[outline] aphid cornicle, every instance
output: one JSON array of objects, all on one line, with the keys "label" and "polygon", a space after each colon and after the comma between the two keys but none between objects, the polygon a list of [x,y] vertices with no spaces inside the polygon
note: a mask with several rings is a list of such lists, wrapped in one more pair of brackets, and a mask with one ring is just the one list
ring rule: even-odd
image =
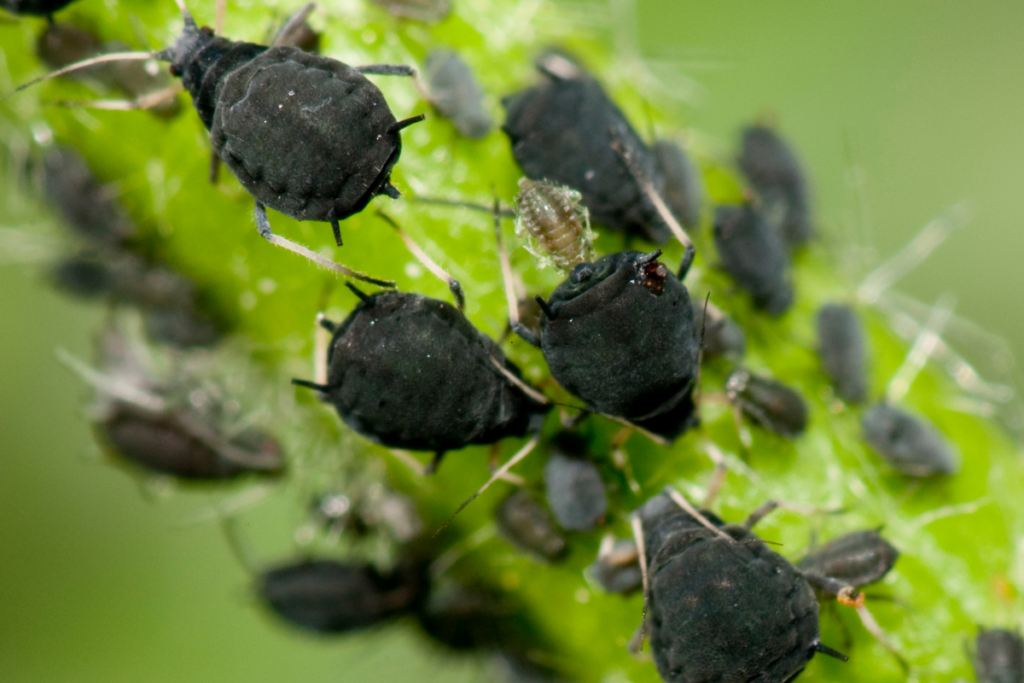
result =
[{"label": "aphid cornicle", "polygon": [[747,525],[727,524],[708,511],[700,512],[717,531],[713,531],[679,507],[665,492],[647,501],[637,512],[642,529],[648,578],[648,626],[653,657],[661,678],[669,683],[695,683],[705,681],[782,683],[795,677],[818,651],[842,657],[819,641],[818,603],[807,577],[760,540]]},{"label": "aphid cornicle", "polygon": [[331,222],[337,243],[341,244],[339,221],[362,210],[379,193],[398,198],[399,192],[390,184],[390,173],[401,152],[400,130],[423,117],[397,122],[379,89],[366,79],[364,73],[411,75],[411,68],[380,65],[353,67],[329,58],[312,55],[292,46],[268,47],[216,37],[210,29],[198,27],[189,13],[184,12],[185,26],[173,45],[156,56],[171,63],[171,73],[180,77],[209,133],[214,150],[256,200],[257,225],[265,238],[270,230],[265,205],[296,219]]},{"label": "aphid cornicle", "polygon": [[[513,155],[527,177],[568,186],[580,192],[592,220],[611,229],[642,237],[659,244],[667,242],[671,234],[668,226],[648,197],[640,181],[623,160],[622,153],[628,152],[639,173],[657,189],[662,185],[653,155],[597,81],[576,65],[566,73],[547,68],[543,59],[537,66],[548,77],[545,83],[506,97],[501,101],[508,113],[502,129],[510,139]],[[561,56],[559,64],[569,62]]]},{"label": "aphid cornicle", "polygon": [[448,50],[434,50],[427,55],[424,67],[424,75],[429,91],[428,98],[433,105],[444,117],[448,119],[463,136],[472,139],[480,139],[486,137],[493,127],[493,120],[484,105],[484,93],[467,63],[455,52]]},{"label": "aphid cornicle", "polygon": [[554,525],[549,515],[526,491],[517,490],[502,500],[495,510],[495,518],[500,534],[521,550],[533,553],[543,559],[552,562],[562,559],[567,550],[566,542]]},{"label": "aphid cornicle", "polygon": [[999,628],[989,629],[981,627],[977,635],[973,663],[977,678],[977,683],[1024,683],[1024,642],[1018,632]]},{"label": "aphid cornicle", "polygon": [[548,506],[559,526],[566,530],[586,532],[592,530],[602,522],[607,511],[608,503],[603,481],[594,463],[588,459],[586,442],[570,433],[561,433],[553,441],[543,475]]},{"label": "aphid cornicle", "polygon": [[786,243],[792,248],[799,247],[808,241],[813,234],[809,212],[809,195],[808,184],[802,168],[794,153],[775,131],[765,126],[753,125],[744,130],[742,137],[742,150],[739,159],[740,168],[758,193],[764,212]]},{"label": "aphid cornicle", "polygon": [[532,399],[508,377],[521,375],[492,340],[475,328],[458,309],[448,303],[416,294],[391,290],[368,296],[349,286],[362,300],[341,324],[322,321],[323,326],[334,333],[328,353],[328,373],[326,385],[299,380],[292,383],[321,391],[351,429],[387,447],[435,452],[434,468],[444,452],[473,444],[488,444],[539,429],[550,407]]},{"label": "aphid cornicle", "polygon": [[819,342],[818,353],[826,373],[829,377],[839,397],[852,403],[860,403],[864,401],[868,391],[866,361],[866,341],[864,331],[855,310],[846,305],[830,303],[824,305],[819,309],[816,322]]},{"label": "aphid cornicle", "polygon": [[751,295],[754,305],[772,315],[782,315],[793,302],[794,295],[788,273],[790,261],[784,244],[779,236],[751,204],[741,206],[733,205],[718,206],[715,213],[714,239],[722,265],[739,287]]},{"label": "aphid cornicle", "polygon": [[698,332],[688,291],[681,281],[692,260],[693,252],[688,248],[678,277],[657,260],[661,250],[648,254],[626,250],[577,265],[566,280],[556,288],[546,302],[540,299],[543,313],[539,338],[518,325],[515,329],[524,340],[540,347],[554,379],[571,393],[585,401],[589,410],[622,418],[665,439],[673,439],[698,421],[692,397],[698,374]]},{"label": "aphid cornicle", "polygon": [[368,628],[400,615],[414,612],[426,595],[427,580],[420,567],[401,565],[389,573],[378,572],[373,566],[362,563],[343,563],[332,560],[312,560],[282,565],[265,571],[259,576],[257,588],[261,598],[277,615],[300,628],[319,633],[341,633]]},{"label": "aphid cornicle", "polygon": [[806,402],[798,392],[777,381],[756,375],[740,367],[730,375],[725,386],[726,394],[731,403],[759,423],[762,427],[785,437],[794,438],[799,435],[806,429],[808,418]]},{"label": "aphid cornicle", "polygon": [[959,469],[959,464],[950,446],[932,424],[897,407],[883,401],[873,406],[863,417],[861,422],[864,437],[868,444],[898,472],[913,477],[923,477],[955,474]]}]

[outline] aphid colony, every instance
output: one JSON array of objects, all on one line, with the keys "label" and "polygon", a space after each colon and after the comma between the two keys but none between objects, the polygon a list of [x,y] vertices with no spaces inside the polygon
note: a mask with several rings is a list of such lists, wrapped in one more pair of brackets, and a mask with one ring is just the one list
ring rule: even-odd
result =
[{"label": "aphid colony", "polygon": [[[446,452],[528,436],[528,441],[471,500],[539,445],[548,452],[540,487],[518,486],[493,508],[497,535],[543,564],[565,561],[575,536],[632,520],[633,540],[606,534],[588,575],[609,594],[643,593],[640,639],[649,638],[653,660],[663,681],[790,681],[820,652],[845,660],[819,638],[819,603],[834,601],[856,608],[865,626],[903,661],[866,610],[860,588],[885,578],[899,553],[874,530],[843,535],[792,564],[751,531],[776,502],[765,503],[742,525],[727,523],[671,490],[655,494],[629,515],[607,473],[628,468],[593,444],[586,426],[605,417],[624,424],[622,441],[635,429],[664,444],[682,437],[700,424],[701,363],[739,362],[747,346],[745,329],[715,304],[692,295],[685,281],[698,251],[685,230],[698,230],[706,211],[700,171],[686,152],[671,140],[644,141],[593,75],[573,58],[552,49],[536,59],[540,82],[502,99],[511,154],[523,172],[515,202],[516,231],[539,261],[556,268],[564,280],[546,295],[520,296],[503,246],[500,205],[495,205],[496,256],[502,267],[511,332],[540,350],[548,370],[577,414],[552,436],[548,384],[529,381],[500,347],[465,316],[462,286],[424,256],[424,264],[447,281],[457,304],[394,289],[391,282],[357,273],[272,233],[266,206],[299,220],[329,222],[340,247],[342,220],[366,209],[376,196],[401,197],[390,178],[402,152],[401,130],[424,117],[397,118],[367,74],[412,76],[427,101],[467,139],[485,138],[493,127],[481,88],[467,63],[455,52],[437,49],[426,58],[422,83],[413,67],[383,64],[355,67],[296,48],[318,44],[305,21],[286,22],[272,47],[230,40],[198,26],[183,6],[184,29],[171,46],[155,54],[188,91],[215,153],[253,198],[260,235],[343,274],[385,288],[372,294],[346,283],[358,302],[341,322],[318,320],[332,338],[320,355],[324,376],[292,380],[332,405],[348,429],[383,447],[432,453],[426,474],[436,470]],[[495,650],[519,668],[546,672],[547,665],[534,656],[538,634],[518,606],[482,587],[437,579],[445,560],[444,538],[410,531],[390,569],[362,560],[311,559],[252,569],[260,598],[275,614],[307,631],[345,633],[411,614],[429,635],[453,648]],[[143,310],[152,336],[180,347],[213,344],[222,329],[201,310],[195,288],[186,278],[148,261],[131,245],[137,229],[71,150],[52,149],[43,160],[47,191],[85,247],[52,268],[60,288]],[[68,361],[97,389],[96,432],[111,454],[144,469],[188,481],[282,473],[287,460],[275,438],[257,429],[224,430],[216,409],[188,407],[138,369],[125,373],[123,356],[105,357],[99,371]],[[738,166],[752,187],[746,203],[713,208],[713,242],[720,266],[756,309],[776,318],[788,313],[796,297],[790,259],[813,235],[808,183],[794,154],[773,129],[756,125],[744,132]],[[935,428],[896,405],[900,392],[891,390],[862,416],[863,440],[899,473],[915,478],[957,472],[954,451]],[[743,420],[789,440],[800,439],[811,420],[807,402],[795,388],[738,364],[723,383],[746,449],[753,446]],[[829,303],[817,315],[821,369],[851,410],[869,398],[868,343],[856,310]],[[1021,680],[1024,649],[1015,633],[982,630],[975,660],[979,681]],[[625,238],[665,246],[674,236],[684,248],[678,268],[668,268],[659,249],[596,253],[590,221]],[[448,2],[375,1],[397,16],[434,23],[449,14]],[[73,30],[50,27],[39,42],[40,56],[56,67],[72,61],[55,50]],[[91,77],[134,98],[145,91],[94,70]],[[12,4],[14,12],[51,15],[61,4]],[[371,533],[375,524],[353,521],[338,533]],[[388,218],[417,256],[423,251]],[[88,41],[80,56],[104,51]]]}]

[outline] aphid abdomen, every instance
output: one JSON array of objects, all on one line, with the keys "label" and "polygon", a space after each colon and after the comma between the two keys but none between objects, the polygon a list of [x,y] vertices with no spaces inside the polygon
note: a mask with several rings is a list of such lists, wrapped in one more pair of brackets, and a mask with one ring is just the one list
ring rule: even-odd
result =
[{"label": "aphid abdomen", "polygon": [[809,554],[796,565],[801,571],[840,580],[854,587],[858,587],[876,582],[885,577],[892,568],[900,553],[875,530],[864,530],[850,533],[835,539],[824,546]]},{"label": "aphid abdomen", "polygon": [[579,205],[580,193],[570,189],[524,178],[519,181],[520,191],[516,199],[517,213],[517,232],[524,233],[536,242],[543,253],[535,254],[542,258],[549,258],[555,267],[563,271],[571,270],[575,265],[593,258],[593,247],[588,225],[584,223],[586,210]]},{"label": "aphid abdomen", "polygon": [[774,315],[781,315],[793,304],[794,294],[788,275],[790,261],[782,239],[752,206],[723,205],[716,208],[714,231],[715,243],[724,268],[739,286],[750,294],[756,307]]},{"label": "aphid abdomen", "polygon": [[298,220],[328,221],[333,211],[340,220],[363,209],[376,194],[387,190],[391,169],[397,160],[401,149],[399,133],[391,129],[396,122],[380,90],[355,69],[340,62],[310,54],[293,47],[272,47],[228,74],[218,92],[210,134],[213,147],[246,188],[258,201]]}]

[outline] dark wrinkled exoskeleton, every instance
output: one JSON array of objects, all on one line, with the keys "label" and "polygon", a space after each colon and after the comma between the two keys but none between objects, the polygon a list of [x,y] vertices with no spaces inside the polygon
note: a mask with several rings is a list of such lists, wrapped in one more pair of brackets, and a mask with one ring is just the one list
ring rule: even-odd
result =
[{"label": "dark wrinkled exoskeleton", "polygon": [[714,240],[723,266],[739,287],[751,295],[755,306],[773,315],[782,315],[793,302],[794,294],[789,279],[789,256],[781,239],[755,208],[749,204],[744,206],[730,205],[717,207],[715,215]]},{"label": "dark wrinkled exoskeleton", "polygon": [[494,513],[500,534],[521,550],[531,552],[549,561],[556,561],[563,557],[567,549],[565,540],[554,526],[547,512],[524,491],[519,490],[506,497],[498,506]]},{"label": "dark wrinkled exoskeleton", "polygon": [[[517,333],[541,348],[554,378],[567,390],[585,401],[589,410],[622,418],[670,440],[697,422],[692,396],[698,372],[698,339],[690,297],[681,280],[657,260],[660,251],[649,254],[633,251],[624,251],[578,265],[542,306],[541,333],[538,339],[519,326]],[[679,272],[684,275],[693,256],[689,251]]]},{"label": "dark wrinkled exoskeleton", "polygon": [[846,305],[829,303],[825,305],[819,310],[817,318],[817,329],[819,341],[818,351],[824,368],[832,383],[838,396],[852,403],[862,403],[868,394],[866,359],[867,352],[865,334],[856,311]]},{"label": "dark wrinkled exoskeleton", "polygon": [[819,642],[818,604],[810,584],[793,565],[773,551],[745,526],[726,523],[705,510],[703,515],[730,538],[718,536],[681,509],[665,494],[657,495],[640,508],[649,580],[648,625],[652,655],[662,679],[670,683],[693,683],[709,681],[780,683],[790,680],[800,672],[818,650],[833,653]]},{"label": "dark wrinkled exoskeleton", "polygon": [[540,65],[548,77],[544,83],[504,98],[502,102],[507,112],[506,121],[502,128],[510,140],[514,157],[526,175],[533,180],[545,180],[570,187],[580,192],[593,220],[611,229],[643,237],[659,244],[667,242],[671,234],[668,227],[646,195],[639,180],[623,161],[622,152],[628,153],[644,178],[659,190],[662,184],[653,155],[597,81],[577,67],[569,70],[568,77],[544,67],[542,61]]},{"label": "dark wrinkled exoskeleton", "polygon": [[949,475],[957,472],[959,468],[955,455],[945,439],[932,424],[895,406],[882,402],[873,406],[862,418],[862,427],[865,441],[897,471],[908,476],[923,477],[941,474]]},{"label": "dark wrinkled exoskeleton", "polygon": [[795,248],[807,242],[813,234],[810,216],[808,184],[801,165],[790,148],[775,131],[767,127],[755,125],[744,130],[742,138],[742,150],[739,160],[740,167],[759,195],[764,211],[789,246]]},{"label": "dark wrinkled exoskeleton", "polygon": [[426,55],[424,76],[428,87],[431,102],[438,111],[451,122],[462,135],[471,139],[479,139],[485,137],[493,128],[493,121],[484,104],[484,93],[468,65],[455,52],[448,50],[435,50]]},{"label": "dark wrinkled exoskeleton", "polygon": [[656,167],[664,183],[662,193],[663,198],[677,220],[686,228],[694,228],[699,225],[704,199],[704,183],[700,170],[680,146],[669,140],[658,140],[652,146]]},{"label": "dark wrinkled exoskeleton", "polygon": [[16,14],[42,16],[49,17],[55,12],[62,9],[75,0],[0,0],[0,8]]},{"label": "dark wrinkled exoskeleton", "polygon": [[382,6],[394,16],[428,23],[435,23],[447,17],[450,12],[451,5],[450,0],[370,0],[375,4]]},{"label": "dark wrinkled exoskeleton", "polygon": [[95,424],[96,433],[115,455],[152,471],[190,480],[215,480],[230,479],[248,472],[279,473],[283,467],[280,445],[268,435],[255,431],[246,431],[229,440],[224,439],[190,415],[175,413],[155,413],[118,401],[112,405],[105,416]]},{"label": "dark wrinkled exoskeleton", "polygon": [[45,194],[52,205],[56,207],[67,225],[79,236],[94,245],[120,246],[136,234],[137,229],[120,203],[115,200],[116,194],[111,187],[101,183],[78,152],[71,148],[58,146],[48,151],[43,160],[43,181]]},{"label": "dark wrinkled exoskeleton", "polygon": [[1001,629],[991,629],[979,628],[973,661],[978,683],[1024,683],[1024,642],[1018,632]]},{"label": "dark wrinkled exoskeleton", "polygon": [[572,531],[590,531],[603,522],[608,505],[604,484],[596,467],[587,457],[586,444],[572,434],[561,434],[556,439],[544,469],[544,481],[548,505],[557,523],[564,529]]},{"label": "dark wrinkled exoskeleton", "polygon": [[499,370],[496,364],[518,378],[519,372],[492,340],[475,328],[456,307],[442,301],[410,293],[391,291],[368,296],[360,293],[362,301],[341,324],[321,323],[334,333],[328,354],[327,385],[295,380],[296,384],[322,391],[351,429],[387,447],[436,452],[438,461],[443,451],[458,449],[470,444],[488,444],[538,428],[549,408],[533,400]]},{"label": "dark wrinkled exoskeleton", "polygon": [[887,575],[894,565],[900,553],[880,535],[877,530],[863,530],[846,534],[811,552],[796,564],[801,571],[837,579],[856,588],[879,581]]},{"label": "dark wrinkled exoskeleton", "polygon": [[753,374],[742,368],[732,372],[726,383],[726,393],[729,400],[745,414],[757,421],[762,427],[780,435],[790,438],[796,437],[806,429],[808,418],[806,403],[799,393],[777,381]]},{"label": "dark wrinkled exoskeleton", "polygon": [[320,633],[340,633],[368,628],[394,617],[413,612],[425,597],[427,580],[417,568],[401,566],[391,573],[380,573],[372,566],[360,563],[342,563],[331,560],[314,560],[280,566],[263,572],[259,578],[258,589],[260,596],[276,614],[298,627]]},{"label": "dark wrinkled exoskeleton", "polygon": [[630,594],[642,588],[642,575],[637,547],[633,539],[618,539],[609,534],[603,538],[597,558],[590,568],[592,575],[608,593]]},{"label": "dark wrinkled exoskeleton", "polygon": [[723,357],[735,359],[740,358],[745,354],[746,346],[746,336],[742,327],[727,315],[709,305],[706,308],[702,308],[698,314],[698,330],[703,332],[701,347],[704,362],[719,357]]},{"label": "dark wrinkled exoskeleton", "polygon": [[[158,58],[172,63],[171,71],[181,79],[208,131],[214,150],[256,200],[261,232],[270,230],[260,219],[264,204],[298,220],[331,221],[340,245],[338,221],[362,210],[377,195],[399,196],[390,182],[390,173],[401,152],[400,129],[412,121],[397,123],[380,90],[355,67],[288,46],[269,47],[217,37],[206,27],[200,29],[186,12],[184,28],[172,47],[157,54]],[[387,68],[380,73],[412,73]]]}]

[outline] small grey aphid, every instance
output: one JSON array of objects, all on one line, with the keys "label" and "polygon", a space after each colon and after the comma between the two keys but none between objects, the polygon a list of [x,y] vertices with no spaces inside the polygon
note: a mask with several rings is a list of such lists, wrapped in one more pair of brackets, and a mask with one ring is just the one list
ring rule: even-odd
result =
[{"label": "small grey aphid", "polygon": [[756,307],[776,316],[786,312],[793,302],[794,292],[789,280],[790,258],[781,238],[752,205],[726,205],[718,207],[715,212],[714,239],[722,265],[740,288],[750,294]]},{"label": "small grey aphid", "polygon": [[885,577],[892,568],[899,556],[899,552],[881,536],[877,530],[863,530],[849,533],[834,539],[825,545],[810,552],[796,565],[800,570],[836,579],[856,588],[879,581]]},{"label": "small grey aphid", "polygon": [[636,544],[632,539],[618,539],[609,534],[603,538],[596,560],[589,568],[592,574],[607,593],[629,594],[642,588],[642,574],[639,562],[639,555]]},{"label": "small grey aphid", "polygon": [[450,13],[451,5],[450,0],[370,0],[375,4],[385,8],[388,12],[397,17],[409,19],[426,23],[435,23],[441,21]]},{"label": "small grey aphid", "polygon": [[746,415],[751,417],[766,429],[780,435],[790,438],[796,437],[806,429],[808,418],[806,403],[799,393],[777,381],[756,375],[741,368],[734,371],[727,380],[725,389],[728,399]]},{"label": "small grey aphid", "polygon": [[794,153],[780,136],[772,129],[764,126],[754,125],[744,130],[742,138],[742,150],[739,160],[740,167],[757,192],[766,214],[785,242],[793,249],[806,243],[813,233],[809,211],[809,193],[808,184],[802,168]]},{"label": "small grey aphid", "polygon": [[331,560],[306,560],[269,569],[260,575],[258,585],[259,596],[276,614],[292,624],[306,630],[321,633],[343,633],[367,628],[397,616],[413,612],[426,594],[427,580],[417,568],[401,565],[394,571],[382,574],[370,565],[356,562],[342,563]]},{"label": "small grey aphid", "polygon": [[834,387],[837,395],[841,398],[852,403],[861,403],[866,399],[868,391],[866,361],[866,341],[864,331],[857,313],[848,305],[829,303],[822,306],[817,315],[817,329],[819,342],[818,351],[822,364]]},{"label": "small grey aphid", "polygon": [[686,228],[694,228],[699,225],[704,199],[704,183],[700,170],[678,144],[669,140],[658,140],[652,146],[656,166],[662,181],[661,195],[677,220]]},{"label": "small grey aphid", "polygon": [[568,549],[565,540],[554,526],[546,511],[523,490],[518,490],[506,497],[496,508],[495,515],[498,528],[502,535],[519,549],[534,553],[544,559],[554,561],[561,559]]},{"label": "small grey aphid", "polygon": [[528,240],[528,249],[544,263],[549,263],[565,274],[578,264],[594,259],[593,234],[590,228],[588,210],[580,204],[581,194],[570,188],[523,177],[519,181],[520,191],[516,198],[516,233]]},{"label": "small grey aphid", "polygon": [[862,427],[865,441],[897,471],[908,476],[923,477],[942,474],[951,475],[959,471],[959,465],[953,452],[946,440],[932,424],[895,406],[882,402],[873,406],[862,418]]},{"label": "small grey aphid", "polygon": [[428,95],[432,104],[444,117],[448,119],[463,136],[472,139],[482,139],[492,130],[494,123],[484,104],[484,94],[469,66],[455,52],[448,50],[433,50],[426,57],[424,75],[429,91]]},{"label": "small grey aphid", "polygon": [[979,628],[973,661],[978,683],[1024,683],[1024,642],[1018,632],[1001,629],[991,629]]},{"label": "small grey aphid", "polygon": [[559,526],[570,531],[590,531],[603,521],[608,505],[604,484],[596,467],[587,457],[586,444],[576,437],[568,434],[563,434],[556,438],[544,470],[544,481],[548,505]]}]

